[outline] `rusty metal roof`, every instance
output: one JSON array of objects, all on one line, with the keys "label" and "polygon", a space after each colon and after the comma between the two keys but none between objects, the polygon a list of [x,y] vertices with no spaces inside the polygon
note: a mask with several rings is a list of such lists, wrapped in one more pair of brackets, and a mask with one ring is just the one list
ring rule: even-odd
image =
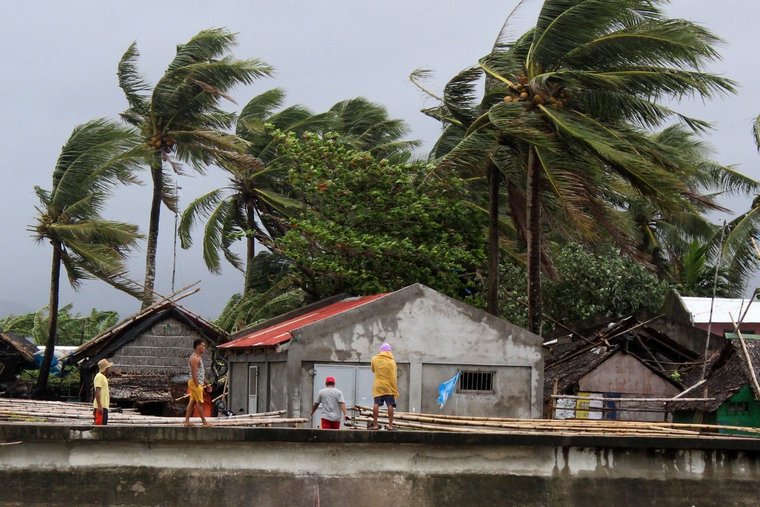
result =
[{"label": "rusty metal roof", "polygon": [[234,340],[218,346],[221,349],[232,349],[266,347],[273,347],[292,340],[292,332],[317,322],[367,304],[388,294],[384,294],[349,298],[318,308],[270,326],[259,329],[248,334],[243,334]]}]

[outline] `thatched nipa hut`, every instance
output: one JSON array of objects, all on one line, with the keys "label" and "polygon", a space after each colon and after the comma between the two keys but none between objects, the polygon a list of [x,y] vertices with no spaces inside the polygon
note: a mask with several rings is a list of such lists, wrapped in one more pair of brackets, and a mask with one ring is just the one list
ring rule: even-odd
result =
[{"label": "thatched nipa hut", "polygon": [[68,364],[78,364],[82,380],[81,397],[84,401],[92,400],[92,382],[100,359],[106,358],[114,364],[109,382],[111,400],[122,406],[135,406],[151,413],[165,415],[175,415],[183,411],[186,401],[174,402],[185,394],[186,384],[189,377],[188,362],[194,340],[204,338],[209,346],[203,361],[208,375],[211,379],[223,373],[220,369],[224,363],[217,361],[216,346],[228,340],[227,333],[169,299],[151,306],[128,318],[79,347],[64,360]]}]

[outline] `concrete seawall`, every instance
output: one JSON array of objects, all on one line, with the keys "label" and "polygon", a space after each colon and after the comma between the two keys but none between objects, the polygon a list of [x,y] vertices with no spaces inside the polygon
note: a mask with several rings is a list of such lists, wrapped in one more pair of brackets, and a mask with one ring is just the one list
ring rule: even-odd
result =
[{"label": "concrete seawall", "polygon": [[663,506],[758,505],[760,473],[760,440],[687,437],[644,438],[607,436],[517,435],[347,431],[265,428],[108,427],[24,425],[0,424],[0,443],[11,444],[0,446],[0,505],[241,505],[306,507],[362,507],[411,505],[415,507],[520,505],[525,506]]}]

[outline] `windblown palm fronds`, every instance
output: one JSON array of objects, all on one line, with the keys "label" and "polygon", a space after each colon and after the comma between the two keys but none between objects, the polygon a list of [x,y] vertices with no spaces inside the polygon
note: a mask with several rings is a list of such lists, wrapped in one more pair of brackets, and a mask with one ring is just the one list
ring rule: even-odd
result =
[{"label": "windblown palm fronds", "polygon": [[58,330],[59,283],[61,264],[65,268],[70,284],[76,289],[83,280],[97,278],[138,298],[143,297],[140,286],[126,277],[125,260],[140,238],[136,225],[106,220],[100,214],[114,185],[122,183],[137,183],[134,172],[143,159],[144,154],[138,145],[139,139],[133,130],[124,128],[108,120],[94,120],[75,128],[61,152],[53,172],[51,190],[34,187],[40,202],[36,223],[29,228],[37,242],[49,241],[53,248],[47,342],[37,388],[45,390]]}]

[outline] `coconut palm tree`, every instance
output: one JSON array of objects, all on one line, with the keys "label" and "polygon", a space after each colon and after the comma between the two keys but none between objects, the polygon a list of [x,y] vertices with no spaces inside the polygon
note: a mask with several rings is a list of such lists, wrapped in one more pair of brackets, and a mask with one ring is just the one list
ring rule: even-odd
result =
[{"label": "coconut palm tree", "polygon": [[[191,202],[183,213],[178,232],[183,249],[192,246],[192,229],[197,221],[206,220],[203,239],[203,256],[208,269],[214,273],[220,272],[222,255],[235,267],[245,273],[244,295],[250,291],[255,283],[252,266],[256,253],[255,240],[269,244],[270,233],[277,233],[278,223],[267,219],[272,213],[287,214],[289,209],[298,205],[281,192],[279,181],[283,178],[283,171],[268,165],[277,155],[276,144],[272,129],[298,133],[312,129],[323,130],[330,121],[327,115],[316,115],[303,106],[295,105],[280,110],[285,100],[285,91],[275,88],[259,95],[250,100],[242,110],[236,126],[236,134],[248,144],[247,153],[252,157],[246,162],[228,161],[221,166],[229,174],[230,186],[213,190]],[[244,263],[231,249],[236,240],[246,239],[246,258]]]},{"label": "coconut palm tree", "polygon": [[680,115],[663,104],[664,100],[691,94],[706,98],[733,91],[732,81],[703,71],[703,64],[719,57],[714,48],[719,39],[705,29],[687,21],[666,19],[660,8],[663,0],[545,0],[534,28],[510,44],[503,44],[479,62],[488,76],[509,88],[502,101],[492,107],[471,125],[464,140],[457,146],[458,157],[481,150],[493,157],[501,149],[522,172],[525,183],[525,230],[528,268],[529,328],[538,333],[541,321],[540,261],[548,208],[565,211],[566,220],[583,237],[603,230],[607,236],[630,250],[630,238],[615,211],[632,194],[643,196],[662,210],[715,208],[711,199],[696,192],[690,183],[699,177],[687,159],[651,136],[649,130],[674,117],[698,132],[707,126],[704,122]]},{"label": "coconut palm tree", "polygon": [[331,120],[328,126],[329,130],[339,134],[342,142],[356,150],[369,152],[378,159],[389,159],[393,162],[400,162],[407,161],[412,155],[413,149],[419,145],[419,141],[403,139],[409,132],[409,128],[403,120],[390,118],[387,109],[362,97],[358,97],[337,102],[328,110],[328,116]]},{"label": "coconut palm tree", "polygon": [[94,120],[75,128],[63,148],[53,171],[51,190],[34,187],[40,201],[36,223],[29,228],[38,242],[49,241],[52,246],[52,260],[47,341],[37,387],[38,393],[46,389],[53,352],[57,338],[59,307],[59,283],[61,264],[65,268],[70,284],[77,290],[82,280],[96,278],[132,295],[139,299],[143,296],[139,286],[126,278],[125,258],[141,237],[135,225],[106,220],[99,215],[114,185],[120,183],[137,183],[133,173],[145,155],[135,148],[140,140],[133,130],[124,128],[108,120]]},{"label": "coconut palm tree", "polygon": [[[725,271],[722,292],[737,295],[741,293],[746,283],[746,276],[738,276],[726,267],[732,264],[746,264],[739,258],[734,258],[721,249],[725,235],[722,228],[709,220],[704,206],[697,205],[690,209],[685,208],[665,210],[657,209],[652,202],[638,196],[628,196],[625,210],[636,229],[633,237],[637,239],[636,255],[655,267],[661,278],[676,282],[695,291],[694,281],[701,267],[714,270],[711,266],[720,264],[720,270]],[[690,187],[703,194],[715,193],[715,196],[746,195],[757,192],[760,188],[757,181],[739,173],[732,167],[719,164],[710,158],[710,150],[694,133],[677,124],[652,135],[658,142],[669,146],[697,170],[692,173],[693,179],[688,183]]]},{"label": "coconut palm tree", "polygon": [[139,54],[134,43],[127,49],[118,66],[119,83],[130,106],[122,115],[125,122],[138,128],[144,144],[151,151],[148,160],[152,182],[152,192],[146,258],[143,307],[150,304],[154,295],[155,271],[161,202],[173,211],[177,211],[177,199],[168,167],[180,174],[181,162],[187,163],[201,173],[208,164],[236,160],[244,147],[239,138],[224,131],[234,125],[234,115],[219,109],[220,98],[231,99],[227,93],[237,84],[251,84],[254,79],[270,75],[272,71],[271,67],[257,59],[237,60],[229,55],[230,48],[235,45],[235,35],[223,29],[208,29],[200,32],[186,43],[178,46],[176,55],[163,75],[152,89],[138,73],[136,65]]},{"label": "coconut palm tree", "polygon": [[[753,272],[760,268],[760,251],[757,244],[760,240],[760,195],[756,195],[751,204],[749,210],[727,223],[725,227],[725,237],[720,241],[715,237],[712,243],[714,247],[718,247],[728,273],[727,277],[734,284],[745,284]],[[760,152],[760,115],[753,121],[752,130],[753,139],[756,147]]]}]

